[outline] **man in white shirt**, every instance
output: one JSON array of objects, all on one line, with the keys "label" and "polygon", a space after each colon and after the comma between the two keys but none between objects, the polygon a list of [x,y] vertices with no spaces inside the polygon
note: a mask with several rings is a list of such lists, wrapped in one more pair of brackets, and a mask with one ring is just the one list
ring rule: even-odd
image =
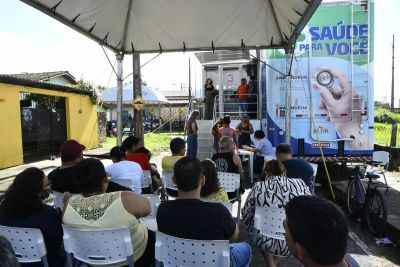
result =
[{"label": "man in white shirt", "polygon": [[141,182],[144,175],[143,171],[141,167],[138,163],[132,161],[128,161],[124,160],[124,155],[120,150],[120,146],[114,146],[110,151],[110,157],[113,162],[110,166],[106,167],[106,174],[110,177],[112,181],[116,179],[126,179],[131,181],[130,189],[134,192],[140,194],[141,192]]}]

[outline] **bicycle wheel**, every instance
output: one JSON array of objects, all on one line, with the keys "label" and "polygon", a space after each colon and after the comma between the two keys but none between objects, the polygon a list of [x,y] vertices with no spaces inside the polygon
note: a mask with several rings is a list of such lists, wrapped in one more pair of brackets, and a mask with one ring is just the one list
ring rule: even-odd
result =
[{"label": "bicycle wheel", "polygon": [[368,228],[373,235],[378,237],[384,235],[387,221],[387,203],[385,198],[382,192],[377,189],[372,189],[366,201],[366,219]]},{"label": "bicycle wheel", "polygon": [[356,190],[355,185],[355,179],[351,179],[348,183],[347,190],[346,203],[346,207],[348,211],[351,216],[356,216],[359,212],[361,207],[361,203],[360,202],[357,198]]}]

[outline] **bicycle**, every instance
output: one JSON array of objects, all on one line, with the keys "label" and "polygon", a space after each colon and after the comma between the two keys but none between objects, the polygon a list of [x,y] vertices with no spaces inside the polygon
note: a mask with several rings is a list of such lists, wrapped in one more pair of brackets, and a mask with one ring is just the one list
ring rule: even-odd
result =
[{"label": "bicycle", "polygon": [[[387,222],[387,201],[385,196],[387,193],[389,188],[386,181],[386,176],[385,179],[385,185],[379,184],[372,180],[381,177],[373,172],[367,172],[364,164],[364,168],[357,166],[354,167],[355,175],[348,181],[347,192],[347,199],[346,204],[349,214],[357,218],[365,219],[365,221],[370,232],[375,236],[380,236],[384,234]],[[367,187],[366,189],[362,181],[362,179],[368,178]],[[386,188],[385,193],[382,193],[381,188]]]}]

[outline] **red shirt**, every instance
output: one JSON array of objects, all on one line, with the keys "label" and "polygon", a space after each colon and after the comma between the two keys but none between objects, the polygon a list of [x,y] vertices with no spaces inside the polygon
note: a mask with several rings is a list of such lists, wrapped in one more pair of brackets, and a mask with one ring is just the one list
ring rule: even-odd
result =
[{"label": "red shirt", "polygon": [[150,170],[151,168],[149,160],[146,154],[142,153],[132,153],[134,154],[129,154],[124,158],[127,160],[132,161],[137,163],[141,166],[142,170]]},{"label": "red shirt", "polygon": [[246,85],[242,85],[242,84],[238,86],[237,93],[237,98],[243,100],[247,100],[248,98],[248,86]]}]

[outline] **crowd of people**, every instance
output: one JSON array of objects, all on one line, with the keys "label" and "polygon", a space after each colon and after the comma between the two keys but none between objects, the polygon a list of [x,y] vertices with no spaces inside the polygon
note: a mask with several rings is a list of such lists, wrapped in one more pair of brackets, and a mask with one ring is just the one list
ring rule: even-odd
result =
[{"label": "crowd of people", "polygon": [[[162,201],[158,208],[156,219],[158,230],[166,234],[187,239],[212,240],[226,240],[230,242],[230,254],[231,266],[249,266],[252,260],[252,248],[259,248],[267,266],[277,266],[281,258],[292,254],[301,261],[304,266],[358,266],[352,257],[346,254],[348,226],[344,215],[336,205],[326,200],[311,196],[309,188],[312,172],[307,163],[293,158],[290,146],[283,144],[278,145],[274,154],[275,158],[268,161],[262,169],[259,181],[254,184],[241,211],[243,223],[249,235],[247,242],[237,242],[240,228],[224,204],[233,198],[219,185],[218,172],[239,173],[242,184],[245,180],[241,158],[235,153],[237,145],[235,137],[252,134],[253,128],[245,116],[236,129],[230,127],[230,117],[224,117],[218,126],[212,129],[218,133],[218,150],[211,159],[200,160],[191,155],[189,136],[187,143],[181,137],[173,138],[170,143],[171,155],[163,157],[161,164],[162,172],[171,173],[177,190],[176,199]],[[1,199],[0,208],[0,225],[19,227],[39,228],[42,232],[47,250],[49,266],[64,266],[66,258],[62,237],[62,224],[79,229],[128,228],[131,235],[135,266],[152,266],[155,261],[155,232],[149,229],[141,219],[151,213],[150,201],[142,193],[158,193],[163,190],[161,178],[156,166],[150,163],[151,153],[143,145],[139,138],[130,135],[120,146],[113,147],[110,151],[110,157],[113,163],[105,168],[101,160],[83,157],[84,146],[74,140],[66,140],[60,148],[61,166],[46,174],[38,168],[28,168],[17,175],[13,182]],[[255,207],[274,208],[284,208],[286,213],[285,228],[285,240],[271,237],[254,228]],[[261,131],[255,131],[253,141],[248,137],[238,138],[242,147],[262,156],[272,147]],[[60,211],[42,202],[50,196],[50,191],[64,193],[64,208]],[[143,170],[151,173],[153,185],[149,188],[142,188]],[[198,132],[194,116],[188,122],[192,134]],[[121,179],[130,180],[132,186],[126,187],[115,182]],[[6,246],[0,253],[12,253]],[[39,263],[30,263],[25,266],[43,266]],[[10,262],[14,257],[9,255]]]}]

